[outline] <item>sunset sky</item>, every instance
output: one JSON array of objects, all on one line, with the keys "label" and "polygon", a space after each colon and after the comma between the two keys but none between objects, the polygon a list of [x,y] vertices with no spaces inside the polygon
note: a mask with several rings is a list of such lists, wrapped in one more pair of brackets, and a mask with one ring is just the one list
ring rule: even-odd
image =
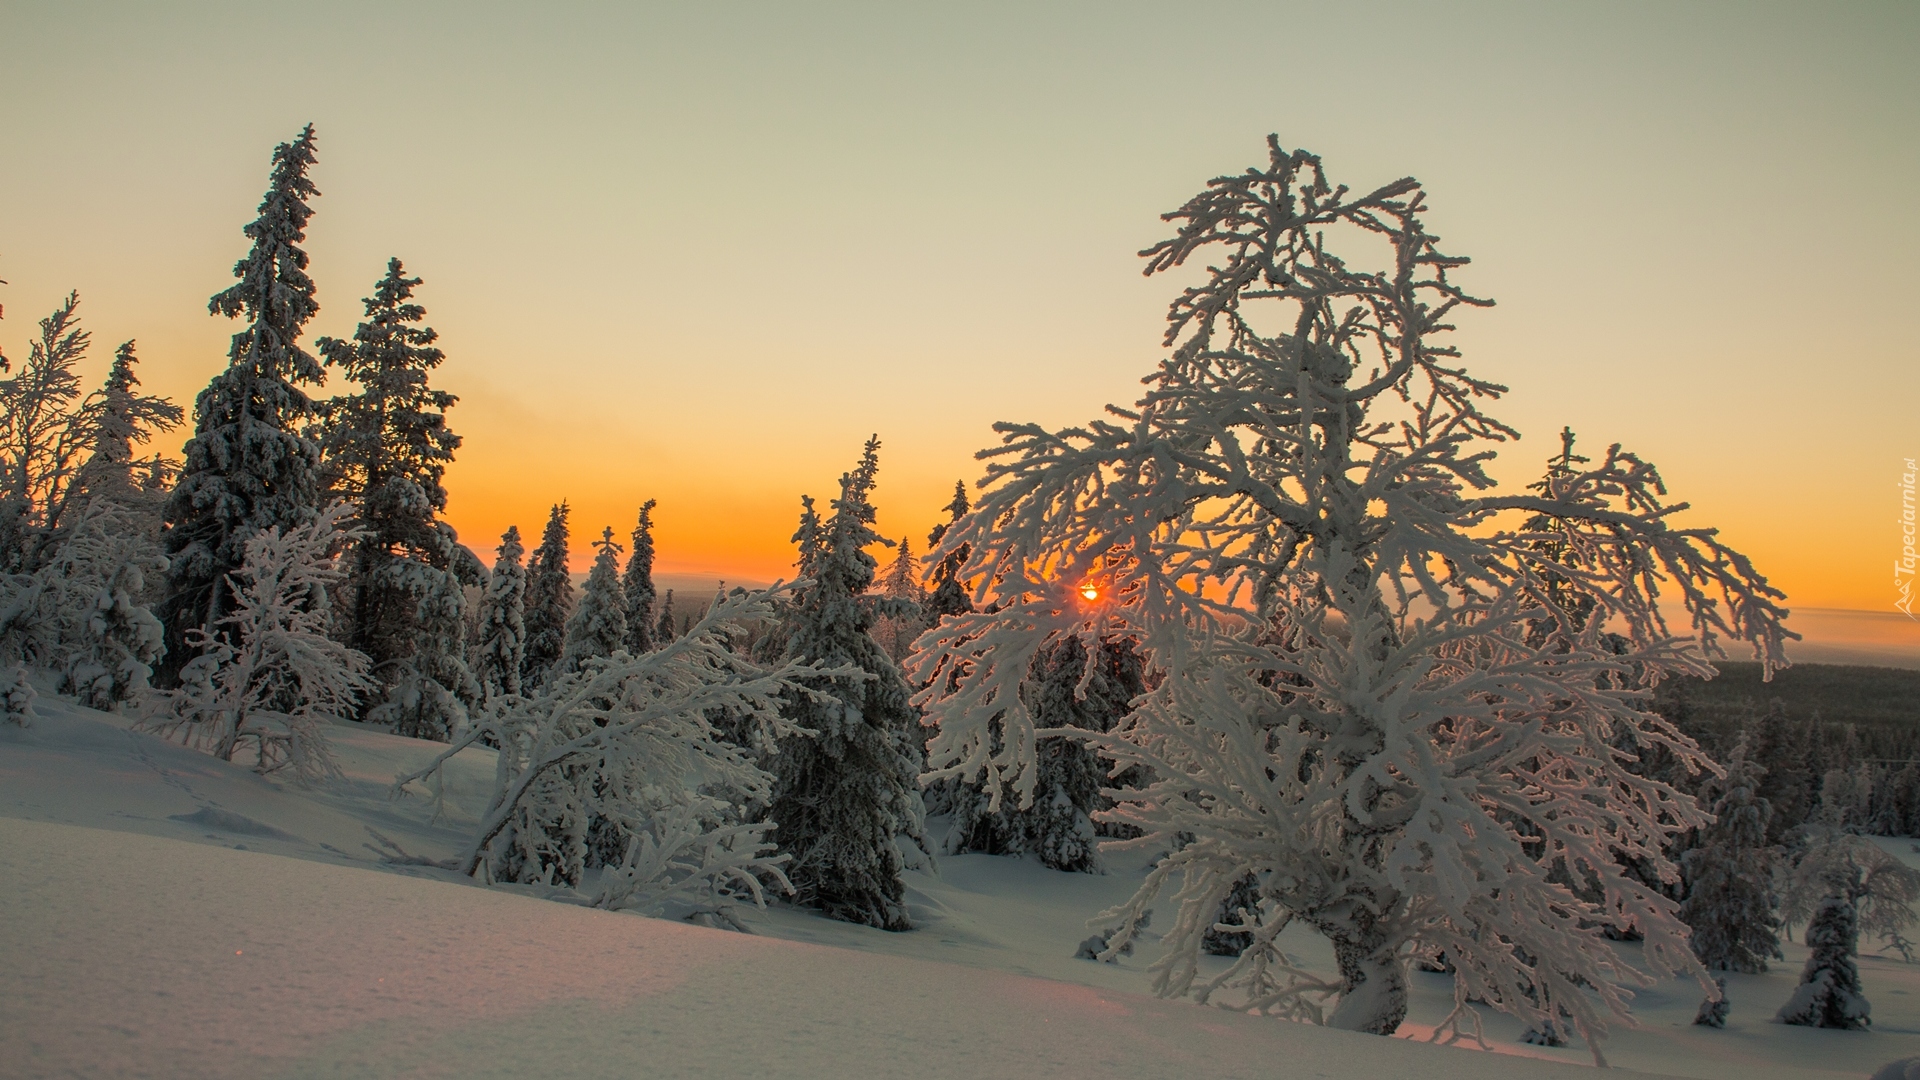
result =
[{"label": "sunset sky", "polygon": [[[307,237],[322,307],[312,333],[348,336],[388,255],[404,259],[449,357],[434,382],[462,397],[450,422],[467,441],[448,477],[451,522],[487,560],[507,523],[536,535],[552,501],[572,501],[577,570],[603,523],[625,536],[641,499],[656,498],[661,569],[762,581],[789,574],[799,495],[828,496],[870,432],[883,438],[879,529],[920,543],[997,419],[1074,423],[1133,397],[1156,361],[1170,281],[1141,278],[1137,252],[1166,234],[1160,219],[1213,176],[1264,161],[1264,135],[1321,153],[1335,181],[1367,188],[1410,173],[1425,182],[1445,249],[1474,259],[1460,280],[1499,305],[1461,319],[1468,369],[1514,388],[1492,411],[1526,433],[1495,469],[1509,483],[1535,476],[1568,423],[1593,450],[1615,440],[1659,464],[1671,488],[1804,607],[1891,612],[1902,459],[1920,455],[1913,254],[1920,246],[1920,6],[1912,3],[1486,5],[1207,4],[107,5],[10,1],[0,8],[0,347],[22,358],[35,322],[72,288],[96,340],[90,380],[122,339],[137,338],[146,386],[186,404],[223,364],[232,324],[205,311],[242,253],[274,144],[317,125],[321,197]],[[1887,636],[1920,646],[1904,619],[1880,619]]]}]

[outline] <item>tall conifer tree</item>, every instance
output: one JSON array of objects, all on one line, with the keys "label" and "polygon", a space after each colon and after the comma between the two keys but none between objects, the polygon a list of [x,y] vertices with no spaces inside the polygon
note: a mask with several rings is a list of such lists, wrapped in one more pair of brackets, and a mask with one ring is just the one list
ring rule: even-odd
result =
[{"label": "tall conifer tree", "polygon": [[903,537],[899,542],[897,554],[882,583],[880,592],[887,604],[876,625],[875,635],[892,658],[897,662],[905,658],[913,643],[925,626],[926,593],[919,583],[919,563],[912,551],[910,537]]},{"label": "tall conifer tree", "polygon": [[382,686],[376,695],[413,712],[435,702],[430,714],[399,723],[408,733],[434,735],[449,732],[480,693],[465,665],[457,629],[465,624],[464,585],[481,583],[486,573],[476,557],[458,542],[452,527],[438,518],[448,503],[442,477],[462,439],[448,428],[445,411],[457,402],[455,395],[429,387],[429,373],[445,359],[413,293],[422,279],[407,276],[400,260],[393,257],[365,304],[365,316],[350,341],[326,337],[316,342],[326,361],[359,387],[359,392],[319,403],[313,432],[323,451],[323,472],[333,496],[357,500],[363,533],[346,558],[344,635],[347,645],[367,655]]},{"label": "tall conifer tree", "polygon": [[[1018,796],[1005,791],[996,810],[991,792],[975,784],[958,785],[950,801],[954,818],[944,845],[946,852],[1031,853],[1052,869],[1075,872],[1104,872],[1096,847],[1098,831],[1090,815],[1113,805],[1101,792],[1103,788],[1124,786],[1108,774],[1113,763],[1079,741],[1052,737],[1036,745],[1037,778],[1032,803],[1022,809]],[[1145,690],[1142,657],[1125,639],[1095,640],[1096,654],[1090,657],[1085,639],[1067,636],[1035,658],[1029,676],[1019,690],[1038,727],[1108,732],[1128,713],[1131,701]]]},{"label": "tall conifer tree", "polygon": [[583,590],[580,602],[568,625],[563,671],[579,671],[586,660],[599,657],[608,657],[626,647],[627,630],[626,603],[619,576],[619,556],[622,549],[613,539],[613,530],[606,526],[601,540],[595,543],[596,557]]},{"label": "tall conifer tree", "polygon": [[674,590],[668,588],[662,601],[660,615],[654,630],[654,645],[662,646],[675,640],[678,635],[676,631],[673,606]]},{"label": "tall conifer tree", "polygon": [[1716,822],[1703,831],[1700,844],[1682,856],[1690,889],[1678,915],[1691,929],[1691,945],[1696,955],[1708,968],[1753,974],[1767,972],[1767,960],[1779,957],[1778,926],[1770,894],[1771,856],[1766,837],[1773,811],[1767,801],[1757,795],[1764,774],[1750,758],[1744,737],[1732,753],[1721,796],[1713,807]]},{"label": "tall conifer tree", "polygon": [[651,511],[657,503],[650,498],[639,509],[637,523],[631,535],[631,550],[622,585],[626,606],[626,649],[631,655],[638,656],[653,649],[654,639],[652,629],[653,609],[656,592],[652,574],[655,551],[651,534]]},{"label": "tall conifer tree", "polygon": [[[928,622],[935,625],[943,616],[971,613],[974,608],[959,575],[970,554],[970,546],[962,543],[932,565],[925,612]],[[950,515],[949,521],[935,526],[928,538],[929,552],[934,553],[950,527],[971,509],[964,482],[957,479],[953,499],[946,508]]]},{"label": "tall conifer tree", "polygon": [[[183,421],[184,411],[168,398],[141,394],[134,367],[137,362],[134,342],[130,340],[119,346],[103,389],[98,392],[98,416],[92,454],[81,470],[80,480],[88,497],[129,501],[148,486],[135,476],[137,447],[149,441],[155,433],[173,430]],[[168,464],[164,459],[146,459],[149,473],[156,467],[164,470]]]},{"label": "tall conifer tree", "polygon": [[238,283],[210,299],[209,312],[245,320],[246,326],[232,337],[228,366],[195,400],[195,434],[186,445],[182,475],[167,505],[164,547],[170,558],[166,591],[159,613],[167,635],[163,677],[171,680],[198,649],[188,645],[188,630],[217,627],[232,605],[225,578],[243,564],[246,542],[266,527],[292,528],[314,519],[319,493],[319,448],[298,430],[311,414],[311,403],[300,387],[323,382],[324,369],[297,341],[318,306],[301,243],[317,189],[306,174],[316,161],[314,128],[309,124],[295,141],[274,149],[269,187],[255,220],[244,229],[254,247],[233,269]]},{"label": "tall conifer tree", "polygon": [[574,590],[568,569],[569,507],[564,500],[552,508],[541,542],[528,562],[524,621],[526,634],[521,671],[522,690],[531,691],[539,687],[564,654],[567,627],[574,605]]},{"label": "tall conifer tree", "polygon": [[875,614],[863,595],[875,579],[876,560],[864,549],[883,540],[872,528],[875,516],[869,497],[876,479],[878,438],[867,442],[859,467],[843,477],[832,515],[822,522],[808,501],[797,536],[802,573],[812,581],[797,595],[782,632],[788,658],[831,667],[857,667],[873,678],[819,680],[812,685],[828,697],[790,696],[782,714],[816,735],[783,738],[774,761],[778,779],[768,817],[776,824],[775,839],[794,859],[787,869],[799,900],[833,917],[890,930],[911,929],[903,902],[902,861],[893,837],[902,832],[919,839],[923,811],[913,783],[917,770],[902,749],[909,729],[916,720],[900,670],[869,633]]},{"label": "tall conifer tree", "polygon": [[475,652],[475,674],[484,696],[520,693],[525,634],[524,615],[526,572],[521,562],[524,551],[517,526],[510,526],[502,537],[481,612],[481,625]]}]

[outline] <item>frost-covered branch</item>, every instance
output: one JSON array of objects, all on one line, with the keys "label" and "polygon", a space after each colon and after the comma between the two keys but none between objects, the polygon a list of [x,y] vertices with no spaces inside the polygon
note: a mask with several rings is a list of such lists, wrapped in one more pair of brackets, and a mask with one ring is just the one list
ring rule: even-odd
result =
[{"label": "frost-covered branch", "polygon": [[356,534],[345,526],[355,510],[351,503],[336,502],[312,521],[284,532],[275,527],[256,534],[245,544],[245,561],[226,583],[232,594],[231,613],[214,625],[191,632],[188,641],[202,651],[182,669],[179,689],[148,696],[141,724],[166,738],[204,749],[227,761],[250,749],[257,770],[266,774],[290,768],[301,781],[313,782],[338,774],[325,734],[327,725],[347,717],[368,687],[365,656],[331,639],[327,595],[344,575],[337,562],[340,551]]},{"label": "frost-covered branch", "polygon": [[421,769],[395,778],[396,796],[416,782],[431,782],[455,754],[481,740],[499,747],[494,789],[469,845],[454,863],[461,872],[484,880],[581,886],[597,837],[609,837],[596,905],[657,910],[696,902],[723,906],[735,893],[759,903],[762,880],[787,887],[766,834],[773,824],[749,820],[744,807],[768,802],[772,780],[748,749],[722,738],[712,721],[723,714],[766,746],[800,731],[780,716],[784,696],[809,694],[802,681],[851,673],[799,663],[765,669],[729,649],[729,637],[770,616],[790,586],[720,598],[689,633],[648,654],[586,659],[580,670],[554,675],[535,698],[506,694],[490,699],[469,730]]}]

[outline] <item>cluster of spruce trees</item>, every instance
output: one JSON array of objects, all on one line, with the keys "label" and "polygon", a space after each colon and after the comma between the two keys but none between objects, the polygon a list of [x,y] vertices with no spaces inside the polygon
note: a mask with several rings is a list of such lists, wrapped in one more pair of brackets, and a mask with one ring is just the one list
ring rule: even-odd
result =
[{"label": "cluster of spruce trees", "polygon": [[[180,685],[183,671],[222,635],[236,604],[231,578],[246,562],[248,541],[270,529],[283,533],[314,522],[328,505],[345,500],[355,508],[333,594],[310,599],[331,609],[332,637],[365,657],[371,685],[358,701],[357,718],[390,722],[401,732],[443,739],[480,695],[467,663],[465,590],[484,581],[484,569],[441,517],[448,498],[441,479],[461,441],[445,420],[455,396],[430,387],[429,375],[445,358],[414,294],[421,282],[392,258],[364,303],[364,317],[350,339],[319,338],[316,357],[299,344],[306,325],[319,310],[303,244],[317,190],[310,176],[317,155],[311,124],[295,140],[274,149],[268,190],[255,220],[244,229],[253,247],[234,267],[235,285],[211,298],[209,310],[239,321],[226,368],[198,395],[181,471],[165,506],[161,541],[168,568],[155,611],[166,635],[156,681],[163,687]],[[329,368],[358,390],[317,401],[307,391],[324,383]]]},{"label": "cluster of spruce trees", "polygon": [[[88,346],[71,298],[47,321],[20,376],[0,384],[6,407],[4,487],[0,487],[0,569],[7,573],[0,639],[14,665],[0,696],[23,722],[32,709],[31,667],[62,672],[62,690],[110,708],[150,686],[150,727],[231,757],[252,733],[264,771],[290,764],[314,778],[329,770],[323,730],[327,716],[389,724],[397,733],[446,742],[495,701],[535,701],[550,684],[663,648],[689,629],[654,585],[653,501],[643,504],[626,547],[604,528],[584,585],[576,590],[568,569],[569,505],[555,504],[537,547],[527,553],[516,525],[503,535],[490,573],[445,523],[444,472],[462,443],[446,422],[456,397],[429,384],[444,356],[401,260],[390,259],[351,338],[300,342],[318,307],[303,245],[312,213],[316,143],[312,126],[274,150],[267,194],[245,232],[252,245],[209,310],[237,321],[226,366],[197,398],[182,462],[139,451],[185,418],[171,401],[138,394],[133,343],[122,345],[104,389],[83,397],[73,370]],[[883,581],[870,548],[893,545],[873,530],[879,442],[872,439],[824,513],[806,498],[796,542],[800,580],[765,622],[725,646],[756,661],[859,674],[814,677],[780,708],[799,733],[762,746],[745,730],[733,734],[775,780],[756,814],[773,827],[798,899],[834,916],[897,930],[908,926],[900,874],[910,849],[927,847],[918,775],[925,766],[924,736],[899,659],[942,616],[971,610],[956,550],[923,571],[905,539]],[[1062,743],[1049,755],[1032,810],[988,809],[991,794],[948,784],[935,797],[957,820],[949,851],[1034,852],[1059,869],[1096,869],[1091,822],[1105,770],[1088,750]],[[1120,645],[1102,649],[1091,694],[1083,691],[1086,654],[1067,645],[1035,664],[1032,705],[1047,724],[1107,729],[1140,687],[1139,661]],[[579,869],[624,843],[605,821],[568,824],[589,831]],[[316,400],[330,370],[354,389]],[[964,484],[956,484],[949,521],[969,511]],[[251,729],[245,712],[274,718]]]},{"label": "cluster of spruce trees", "polygon": [[[1870,1019],[1856,961],[1863,932],[1912,960],[1912,945],[1904,935],[1915,919],[1909,902],[1920,897],[1920,877],[1866,837],[1915,835],[1914,802],[1920,795],[1920,750],[1912,733],[1889,728],[1862,733],[1853,723],[1822,723],[1817,715],[1795,719],[1779,699],[1735,717],[1703,715],[1695,710],[1684,682],[1664,687],[1654,705],[1675,727],[1699,741],[1725,769],[1725,776],[1683,773],[1659,748],[1639,747],[1640,771],[1691,793],[1715,813],[1713,825],[1674,837],[1669,852],[1682,870],[1678,881],[1644,880],[1680,903],[1679,917],[1691,928],[1694,953],[1710,970],[1760,974],[1781,956],[1780,939],[1800,924],[1810,951],[1796,994],[1776,1014],[1783,1023],[1862,1029]],[[1722,1027],[1729,1015],[1722,982],[1720,997],[1703,1003],[1696,1023]]]}]

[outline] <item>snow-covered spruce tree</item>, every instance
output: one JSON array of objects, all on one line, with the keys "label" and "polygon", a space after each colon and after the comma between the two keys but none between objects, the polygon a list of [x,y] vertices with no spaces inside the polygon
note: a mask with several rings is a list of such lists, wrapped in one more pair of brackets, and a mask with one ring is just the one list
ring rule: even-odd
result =
[{"label": "snow-covered spruce tree", "polygon": [[464,660],[465,586],[480,584],[487,576],[479,561],[440,517],[448,501],[442,478],[462,440],[447,427],[446,412],[458,398],[429,386],[429,375],[445,358],[413,292],[422,279],[407,276],[400,260],[392,257],[371,295],[363,300],[365,316],[350,341],[324,336],[316,344],[326,362],[359,389],[317,404],[310,433],[321,447],[323,476],[330,496],[352,500],[360,507],[359,535],[347,556],[340,631],[347,645],[368,656],[377,686],[367,718],[393,723],[398,733],[442,740],[463,721],[480,692]]},{"label": "snow-covered spruce tree", "polygon": [[668,589],[661,601],[660,614],[653,633],[655,647],[673,641],[678,635],[675,628],[673,605],[673,589]]},{"label": "snow-covered spruce tree", "polygon": [[843,476],[830,516],[821,522],[808,498],[796,537],[803,580],[775,636],[789,661],[863,673],[807,682],[811,692],[788,694],[783,716],[808,734],[782,737],[772,763],[778,777],[768,815],[777,826],[774,839],[794,859],[787,869],[799,903],[819,909],[829,917],[890,930],[911,929],[903,900],[902,861],[896,834],[921,843],[923,809],[913,781],[917,768],[906,747],[917,735],[916,720],[900,670],[869,633],[876,617],[866,591],[873,582],[877,561],[864,549],[887,542],[872,529],[875,514],[869,498],[877,475],[878,438],[867,441],[859,467]]},{"label": "snow-covered spruce tree", "polygon": [[620,583],[619,560],[622,549],[613,539],[613,528],[605,527],[601,540],[595,543],[597,554],[582,592],[580,601],[567,627],[566,647],[561,666],[564,671],[578,671],[587,659],[610,656],[626,647],[627,632],[625,595]]},{"label": "snow-covered spruce tree", "polygon": [[254,247],[233,269],[239,283],[209,300],[211,313],[245,319],[246,326],[232,337],[228,365],[195,400],[195,433],[186,445],[180,478],[168,502],[163,545],[169,560],[166,592],[157,611],[167,634],[161,681],[170,685],[197,651],[198,630],[224,627],[232,595],[223,583],[245,560],[245,548],[255,534],[277,526],[283,534],[311,520],[319,507],[319,448],[299,431],[311,414],[311,403],[300,387],[324,382],[324,368],[297,343],[305,323],[318,311],[306,253],[299,247],[311,212],[307,201],[319,193],[306,174],[315,161],[314,128],[309,124],[297,139],[274,149],[269,187],[256,219],[244,229]]},{"label": "snow-covered spruce tree", "polygon": [[24,728],[31,727],[38,716],[35,704],[38,693],[24,664],[16,664],[0,669],[0,717],[13,726]]},{"label": "snow-covered spruce tree", "polygon": [[968,614],[974,609],[960,574],[970,555],[969,545],[959,543],[942,550],[940,546],[948,531],[971,509],[964,481],[956,481],[953,499],[946,508],[949,514],[949,521],[935,526],[928,538],[930,552],[939,552],[928,569],[927,599],[924,606],[926,620],[935,625],[943,616]]},{"label": "snow-covered spruce tree", "polygon": [[1807,743],[1808,729],[1791,721],[1781,700],[1772,699],[1764,712],[1754,715],[1746,726],[1755,761],[1763,771],[1763,779],[1757,795],[1767,800],[1773,811],[1767,842],[1776,845],[1783,843],[1788,833],[1805,822],[1812,809],[1816,776],[1807,769],[1811,748]]},{"label": "snow-covered spruce tree", "polygon": [[484,579],[485,572],[472,552],[458,543],[452,527],[437,522],[433,530],[423,535],[422,559],[395,560],[387,573],[414,602],[412,654],[396,662],[383,691],[377,687],[368,696],[384,695],[384,700],[363,714],[366,721],[391,725],[397,734],[443,742],[466,721],[483,694],[465,661],[467,629],[465,583]]},{"label": "snow-covered spruce tree", "polygon": [[366,657],[327,636],[332,619],[326,598],[340,580],[339,552],[355,538],[346,523],[352,519],[352,506],[338,502],[308,522],[283,532],[277,526],[256,534],[247,543],[244,563],[226,582],[232,594],[221,624],[192,632],[188,644],[199,652],[182,670],[179,688],[149,697],[142,726],[230,761],[247,752],[262,774],[288,770],[303,783],[324,779],[338,772],[324,731],[329,722],[351,716],[368,685]]},{"label": "snow-covered spruce tree", "polygon": [[910,537],[903,537],[899,543],[895,558],[881,582],[880,595],[890,602],[891,611],[880,616],[874,634],[895,662],[903,659],[911,651],[912,643],[926,627],[924,612],[927,597],[918,580],[918,561],[913,555]]},{"label": "snow-covered spruce tree", "polygon": [[1756,794],[1762,775],[1750,758],[1744,739],[1728,759],[1721,794],[1714,806],[1715,822],[1702,832],[1699,843],[1683,855],[1688,893],[1677,914],[1691,929],[1692,950],[1708,969],[1752,974],[1766,972],[1768,959],[1781,957],[1771,893],[1771,850],[1765,841],[1772,807]]},{"label": "snow-covered spruce tree", "polygon": [[37,695],[24,664],[15,664],[0,670],[0,712],[8,723],[21,727],[30,727],[37,714],[33,705]]},{"label": "snow-covered spruce tree", "polygon": [[1920,763],[1911,759],[1889,778],[1890,794],[1885,812],[1889,818],[1886,835],[1914,837],[1920,835]]},{"label": "snow-covered spruce tree", "polygon": [[[1780,594],[1709,530],[1677,527],[1656,470],[1618,447],[1537,491],[1497,494],[1483,464],[1512,430],[1479,410],[1503,389],[1468,375],[1440,336],[1462,306],[1485,306],[1451,281],[1464,259],[1442,254],[1424,227],[1425,193],[1409,178],[1361,195],[1328,184],[1318,158],[1270,143],[1268,163],[1218,180],[1172,215],[1178,234],[1146,252],[1149,273],[1172,271],[1207,249],[1214,264],[1171,305],[1166,358],[1136,405],[1074,429],[1003,423],[978,506],[945,535],[933,561],[971,546],[958,580],[972,582],[977,613],[946,618],[910,662],[931,723],[930,777],[979,776],[1028,800],[1038,779],[1033,718],[1018,689],[1035,658],[1066,637],[1136,639],[1152,689],[1110,735],[1049,731],[1083,738],[1154,778],[1103,817],[1142,829],[1137,845],[1169,850],[1134,897],[1113,911],[1116,950],[1157,895],[1180,882],[1154,985],[1166,995],[1244,987],[1249,1009],[1314,1016],[1313,997],[1337,989],[1332,1026],[1391,1033],[1406,1010],[1405,960],[1442,951],[1456,968],[1456,1026],[1473,998],[1490,1002],[1534,1028],[1566,1018],[1594,1049],[1646,973],[1624,962],[1604,936],[1608,925],[1640,931],[1652,975],[1686,971],[1705,981],[1671,901],[1624,874],[1614,857],[1644,858],[1670,878],[1662,839],[1706,822],[1690,796],[1629,770],[1617,747],[1665,745],[1689,768],[1712,767],[1691,740],[1641,705],[1647,688],[1669,673],[1704,674],[1723,637],[1751,642],[1768,670],[1783,663]],[[1196,987],[1203,938],[1233,885],[1252,872],[1275,915],[1233,967]],[[1333,984],[1276,965],[1272,937],[1297,921],[1329,939],[1340,971]],[[1594,616],[1576,630],[1547,585],[1555,577],[1596,602]],[[1688,613],[1697,645],[1673,637],[1651,592],[1657,581],[1665,602]],[[1555,521],[1566,553],[1548,561],[1527,521]],[[1581,896],[1554,879],[1557,866],[1586,877]],[[1550,646],[1530,642],[1541,619],[1560,621]]]},{"label": "snow-covered spruce tree", "polygon": [[650,498],[639,509],[637,523],[631,535],[631,550],[622,582],[622,589],[626,604],[626,651],[636,656],[652,650],[654,643],[652,622],[654,615],[653,607],[656,594],[652,573],[655,551],[653,542],[651,513],[657,502]]},{"label": "snow-covered spruce tree", "polygon": [[[953,820],[942,849],[948,853],[1034,854],[1048,867],[1070,872],[1102,872],[1093,816],[1113,804],[1101,792],[1113,782],[1108,773],[1113,764],[1079,741],[1061,738],[1040,741],[1035,748],[1036,780],[1028,805],[970,784],[959,784],[949,799]],[[1125,639],[1100,640],[1091,654],[1080,637],[1065,637],[1039,656],[1020,691],[1035,728],[1107,732],[1128,713],[1131,700],[1145,690],[1140,656]]]},{"label": "snow-covered spruce tree", "polygon": [[1706,997],[1698,1008],[1693,1023],[1697,1025],[1720,1029],[1725,1027],[1730,1005],[1726,992],[1725,977],[1714,978],[1715,992]]},{"label": "snow-covered spruce tree", "polygon": [[[939,557],[924,561],[926,596],[922,604],[922,622],[927,627],[937,626],[944,616],[966,614],[975,610],[959,575],[966,562],[971,548],[961,543]],[[929,814],[952,814],[967,800],[965,787],[951,776],[923,784],[923,798]],[[928,535],[928,550],[930,555],[939,551],[941,542],[947,533],[971,508],[963,480],[956,480],[953,498],[947,506],[949,520],[935,525]],[[947,676],[951,680],[954,674],[950,671]]]},{"label": "snow-covered spruce tree", "polygon": [[528,561],[524,614],[525,640],[520,678],[525,692],[537,689],[564,654],[567,626],[574,606],[574,590],[568,569],[569,505],[564,501],[553,506],[540,543]]},{"label": "snow-covered spruce tree", "polygon": [[1870,1026],[1870,1006],[1864,995],[1856,959],[1859,930],[1857,910],[1844,887],[1822,899],[1805,934],[1810,953],[1796,990],[1776,1016],[1780,1022],[1794,1025],[1855,1030]]},{"label": "snow-covered spruce tree", "polygon": [[738,806],[768,799],[773,781],[749,752],[717,735],[708,718],[722,712],[760,730],[768,742],[796,734],[782,713],[789,699],[810,694],[803,680],[858,672],[828,670],[797,663],[761,668],[727,647],[727,636],[772,615],[772,596],[744,593],[718,601],[690,633],[646,655],[590,659],[581,671],[556,673],[533,699],[492,699],[473,727],[425,768],[396,780],[396,792],[417,781],[429,781],[463,747],[484,739],[500,746],[495,787],[472,843],[453,865],[482,881],[578,886],[586,866],[588,821],[612,820],[628,841],[603,874],[591,902],[601,907],[633,907],[656,914],[712,915],[729,922],[728,909],[743,898],[759,903],[763,879],[785,890],[784,855],[773,855],[766,834],[772,823],[741,821]]},{"label": "snow-covered spruce tree", "polygon": [[90,455],[81,467],[77,481],[88,500],[109,499],[145,513],[156,496],[145,479],[155,472],[170,473],[179,464],[158,455],[139,457],[139,448],[156,434],[176,429],[183,420],[183,410],[166,397],[141,394],[134,368],[137,362],[134,340],[120,345],[102,390],[96,393],[98,415]]},{"label": "snow-covered spruce tree", "polygon": [[485,697],[507,694],[519,695],[525,637],[524,614],[526,572],[521,562],[524,551],[517,526],[510,526],[502,537],[481,610],[480,630],[474,652],[474,675]]}]

